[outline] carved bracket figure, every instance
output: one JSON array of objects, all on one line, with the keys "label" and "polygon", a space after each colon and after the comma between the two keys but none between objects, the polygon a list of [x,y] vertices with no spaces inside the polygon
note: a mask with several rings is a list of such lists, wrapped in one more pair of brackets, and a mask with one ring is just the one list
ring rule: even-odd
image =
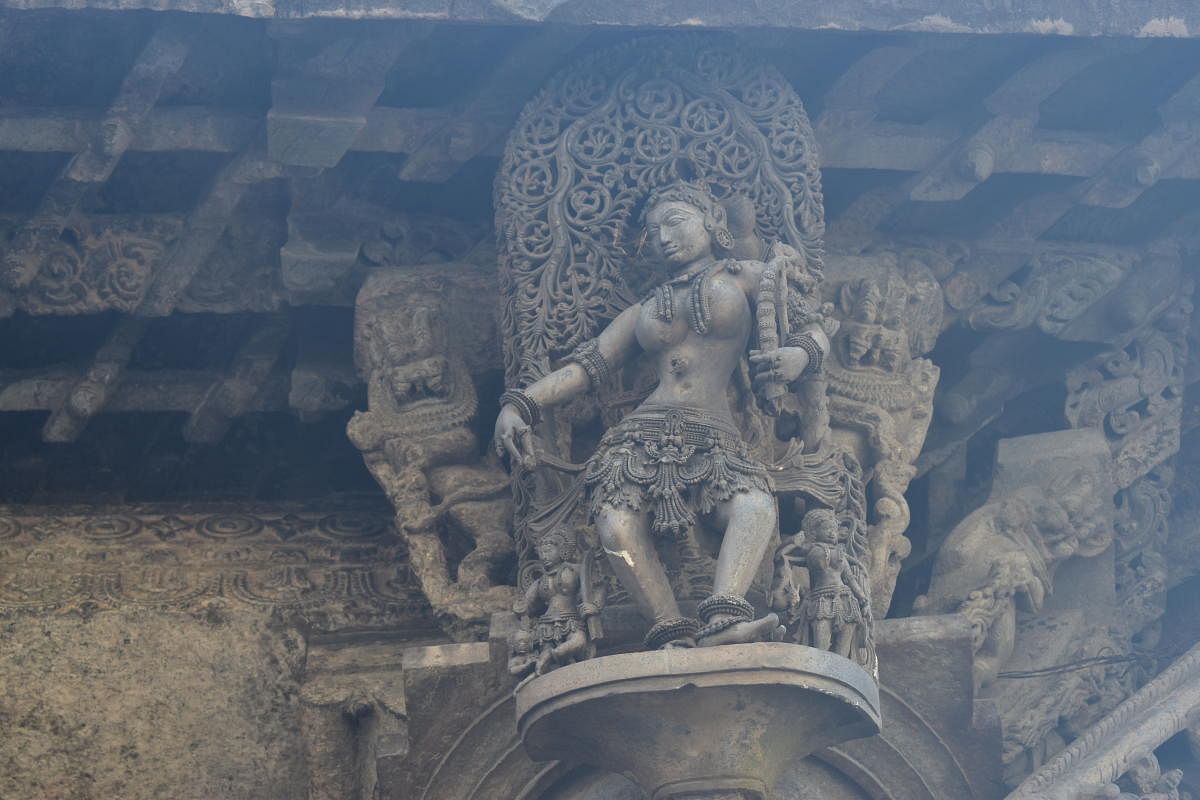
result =
[{"label": "carved bracket figure", "polygon": [[853,452],[869,473],[868,493],[873,499],[868,515],[869,568],[874,611],[880,617],[886,614],[903,560],[912,548],[905,534],[911,517],[904,494],[916,470],[914,465],[923,446],[932,415],[933,397],[939,375],[938,367],[921,355],[930,350],[941,326],[943,311],[942,292],[930,269],[918,260],[900,260],[890,253],[830,260],[825,295],[835,300],[840,324],[833,343],[833,356],[828,372],[829,414],[833,441]]},{"label": "carved bracket figure", "polygon": [[[828,566],[814,552],[809,570],[851,591],[852,602],[835,593],[856,625],[800,637],[871,664],[866,504],[856,452],[831,437],[825,373],[838,323],[821,295],[823,214],[814,138],[802,104],[783,77],[715,40],[644,40],[597,54],[564,71],[525,109],[509,141],[496,185],[507,385],[495,430],[495,445],[515,470],[517,551],[525,567],[548,575],[573,572],[570,559],[555,567],[542,555],[547,539],[581,526],[599,544],[614,590],[609,603],[630,599],[646,618],[645,647],[694,647],[779,639],[787,633],[776,612],[768,609],[770,554],[778,544],[781,514],[790,526],[815,507],[836,510],[860,533],[834,546]],[[565,578],[556,594],[562,608],[551,613],[547,585],[528,583],[525,630],[514,635],[514,671],[543,670],[559,662],[558,647],[572,660],[583,647],[571,644],[575,622],[558,622],[568,608],[584,609]],[[897,368],[910,360],[904,334],[882,326],[880,363]],[[570,462],[578,445],[587,446],[585,464]],[[788,622],[799,625],[799,605]]]},{"label": "carved bracket figure", "polygon": [[[467,636],[485,623],[490,614],[511,605],[513,590],[507,575],[512,560],[512,542],[506,521],[512,516],[508,478],[493,464],[487,463],[470,424],[477,411],[477,394],[465,352],[487,349],[477,341],[491,336],[490,318],[460,312],[475,307],[475,298],[488,290],[485,282],[464,268],[456,274],[449,266],[435,270],[392,270],[373,273],[364,284],[356,303],[355,336],[356,364],[368,387],[368,411],[357,413],[348,425],[348,436],[363,453],[367,465],[395,507],[397,527],[408,546],[411,570],[450,633]],[[453,564],[455,550],[467,553]],[[465,540],[465,546],[450,543]]]}]

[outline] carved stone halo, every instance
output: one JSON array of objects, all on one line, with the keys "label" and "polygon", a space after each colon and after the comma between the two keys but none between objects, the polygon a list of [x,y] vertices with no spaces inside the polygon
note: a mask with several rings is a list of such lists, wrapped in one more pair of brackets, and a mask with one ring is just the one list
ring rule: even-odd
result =
[{"label": "carved stone halo", "polygon": [[814,268],[819,269],[824,225],[820,180],[813,132],[802,103],[789,84],[774,68],[747,60],[726,37],[668,36],[645,39],[591,55],[561,73],[525,108],[509,140],[496,181],[497,215],[501,285],[508,307],[503,317],[507,384],[524,386],[548,371],[551,362],[598,333],[606,322],[635,300],[627,272],[636,245],[635,214],[652,189],[685,179],[703,180],[719,197],[742,194],[754,205],[758,238],[783,242],[797,248]]}]

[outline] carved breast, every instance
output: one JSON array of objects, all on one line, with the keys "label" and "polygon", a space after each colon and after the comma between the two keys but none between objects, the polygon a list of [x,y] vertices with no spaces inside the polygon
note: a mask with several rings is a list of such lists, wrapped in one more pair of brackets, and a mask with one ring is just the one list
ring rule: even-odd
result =
[{"label": "carved breast", "polygon": [[699,314],[707,330],[705,337],[724,339],[745,339],[749,332],[751,317],[749,304],[741,287],[729,276],[718,274],[706,280],[698,298],[693,296],[698,287],[694,284],[680,283],[670,285],[669,300],[670,312],[664,312],[668,300],[661,289],[643,303],[636,330],[638,342],[645,351],[652,353],[664,351],[684,341],[692,330],[692,320]]}]

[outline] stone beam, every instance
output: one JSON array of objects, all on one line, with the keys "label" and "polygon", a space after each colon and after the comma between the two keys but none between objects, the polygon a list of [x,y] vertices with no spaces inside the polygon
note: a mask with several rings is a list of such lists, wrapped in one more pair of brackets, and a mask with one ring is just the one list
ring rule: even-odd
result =
[{"label": "stone beam", "polygon": [[704,0],[682,3],[647,3],[642,0],[542,0],[536,3],[513,0],[483,0],[467,3],[439,0],[408,2],[393,0],[369,4],[344,0],[39,0],[5,0],[5,7],[16,9],[86,9],[127,11],[136,9],[224,14],[263,19],[295,19],[312,18],[413,20],[479,23],[551,23],[631,28],[652,27],[680,27],[688,29],[759,27],[806,30],[828,29],[858,31],[924,31],[936,33],[1031,34],[1073,36],[1195,36],[1200,29],[1200,11],[1191,0],[1133,0],[1100,6],[1093,0],[1033,0],[1023,3],[963,3],[958,0],[887,0],[843,0],[833,3],[775,0],[746,4]]},{"label": "stone beam", "polygon": [[246,413],[255,405],[255,399],[264,388],[288,338],[289,328],[286,316],[272,317],[252,334],[236,355],[227,375],[208,390],[193,411],[183,430],[185,440],[195,443],[214,443],[223,438],[233,419]]},{"label": "stone beam", "polygon": [[836,168],[894,170],[918,172],[935,164],[944,151],[956,141],[955,133],[934,127],[896,123],[858,122],[848,130],[837,127],[844,121],[822,114],[816,133],[821,154],[822,167]]},{"label": "stone beam", "polygon": [[158,270],[137,311],[140,316],[164,316],[170,313],[186,290],[189,283],[211,254],[248,185],[256,181],[278,176],[279,166],[266,163],[257,155],[248,153],[235,158],[218,173],[208,194],[189,215],[185,228],[162,267]]},{"label": "stone beam", "polygon": [[1200,76],[1195,76],[1158,109],[1164,123],[1134,145],[1116,155],[1106,167],[1081,189],[1079,201],[1089,206],[1126,207],[1136,200],[1148,189],[1164,178],[1200,178],[1200,158],[1196,155],[1200,147]]},{"label": "stone beam", "polygon": [[820,148],[822,166],[893,169],[897,156],[913,170],[920,169],[952,140],[950,134],[931,131],[920,125],[881,123],[875,121],[877,107],[876,98],[893,75],[922,53],[922,49],[911,44],[888,45],[871,50],[847,69],[824,96],[824,109],[813,126]]},{"label": "stone beam", "polygon": [[987,234],[989,238],[1025,241],[1035,240],[1048,230],[1065,214],[1078,203],[1070,193],[1054,192],[1039,194],[1018,205],[1006,216],[991,227]]},{"label": "stone beam", "polygon": [[[244,149],[261,124],[261,118],[251,114],[226,111],[203,106],[180,106],[153,109],[146,116],[129,145],[129,151],[178,151],[237,152]],[[100,135],[105,120],[91,109],[62,107],[51,109],[16,108],[0,109],[0,150],[32,152],[79,152]]]},{"label": "stone beam", "polygon": [[900,185],[890,185],[866,191],[858,197],[835,219],[827,223],[826,244],[831,251],[849,253],[857,252],[873,243],[880,235],[877,230],[908,198]]},{"label": "stone beam", "polygon": [[1160,745],[1193,723],[1200,712],[1200,645],[1193,648],[1023,781],[1006,800],[1088,800],[1099,797],[1116,797],[1103,791]]},{"label": "stone beam", "polygon": [[1011,172],[1091,176],[1105,164],[1117,150],[1111,143],[1081,134],[1045,136],[1037,132],[1040,105],[1066,82],[1098,62],[1130,48],[1107,43],[1059,49],[1033,61],[1018,71],[988,98],[985,105],[993,116],[949,148],[922,174],[913,179],[909,195],[911,199],[923,201],[957,201],[996,172]]},{"label": "stone beam", "polygon": [[524,104],[541,86],[558,62],[585,38],[586,30],[548,28],[537,32],[517,47],[478,84],[468,99],[456,108],[450,120],[433,130],[410,153],[399,173],[400,180],[438,182],[448,179],[461,163],[480,154],[484,148],[506,136]]},{"label": "stone beam", "polygon": [[1072,176],[1089,179],[1069,192],[1043,193],[1021,204],[985,234],[987,239],[1036,240],[1076,204],[1126,206],[1162,178],[1194,179],[1200,175],[1200,125],[1195,121],[1200,100],[1200,77],[1195,78],[1160,107],[1163,125],[1132,147],[1124,148],[1112,138],[1075,131],[1045,131],[1037,128],[1041,103],[1067,81],[1115,54],[1135,53],[1149,45],[1135,40],[1059,49],[1024,66],[984,101],[992,117],[961,137],[945,127],[877,121],[875,98],[886,80],[922,50],[887,45],[869,53],[847,71],[828,94],[825,109],[816,128],[821,145],[822,165],[829,168],[880,169],[916,172],[899,191],[890,187],[873,191],[854,202],[830,227],[831,240],[851,231],[868,234],[907,201],[956,202],[995,173]]},{"label": "stone beam", "polygon": [[[105,405],[94,413],[171,412],[192,412],[198,407],[213,386],[224,378],[219,372],[200,370],[125,370],[117,381],[108,388]],[[56,367],[40,370],[0,371],[0,411],[53,411],[65,405],[70,399],[73,391],[86,377],[86,373],[76,368]],[[309,394],[302,404],[292,403],[290,398],[296,391],[296,373],[274,369],[263,379],[260,391],[246,407],[244,413],[289,409],[313,414],[345,407],[345,400],[331,394],[321,395],[329,399],[327,405],[321,405]]]},{"label": "stone beam", "polygon": [[[156,107],[146,117],[128,148],[134,151],[161,152],[171,151],[241,152],[249,146],[263,124],[262,116],[200,106]],[[365,122],[348,149],[355,151],[394,153],[412,152],[427,139],[457,119],[455,143],[448,154],[451,159],[456,152],[498,156],[501,147],[490,126],[467,119],[460,119],[449,110],[442,108],[402,108],[377,106],[366,112]],[[104,119],[91,109],[59,107],[52,109],[18,108],[0,109],[0,151],[78,153],[99,134]]]},{"label": "stone beam", "polygon": [[43,427],[43,440],[50,442],[71,442],[76,439],[93,416],[103,410],[119,383],[135,347],[145,331],[145,319],[133,317],[124,317],[99,351],[84,375],[68,392],[64,399],[53,412]]},{"label": "stone beam", "polygon": [[384,89],[387,73],[405,47],[429,35],[429,26],[379,27],[354,30],[352,34],[314,42],[312,28],[294,23],[280,23],[272,26],[271,35],[277,42],[279,62],[287,65],[272,82],[273,106],[267,116],[268,155],[283,164],[321,168],[331,167],[337,164],[366,126],[369,112]]},{"label": "stone beam", "polygon": [[404,108],[377,106],[368,113],[366,124],[351,147],[353,151],[399,153],[412,153],[441,132],[450,130],[454,141],[448,142],[442,157],[450,164],[459,163],[477,155],[500,155],[503,144],[502,137],[496,135],[494,124],[464,116],[454,110],[445,108]]},{"label": "stone beam", "polygon": [[142,127],[166,80],[182,66],[190,47],[175,24],[167,23],[158,28],[138,57],[100,124],[98,133],[69,162],[51,185],[36,212],[17,233],[4,257],[2,278],[12,288],[22,288],[35,277],[42,263],[44,253],[61,234],[68,219],[88,191],[106,181]]},{"label": "stone beam", "polygon": [[[219,372],[199,370],[125,370],[119,383],[113,387],[103,411],[109,413],[194,411],[211,387],[223,378]],[[66,402],[72,390],[83,378],[83,372],[77,368],[56,367],[40,370],[0,371],[0,411],[40,411],[56,409]],[[265,380],[262,389],[246,412],[286,409],[290,374],[276,370]]]}]

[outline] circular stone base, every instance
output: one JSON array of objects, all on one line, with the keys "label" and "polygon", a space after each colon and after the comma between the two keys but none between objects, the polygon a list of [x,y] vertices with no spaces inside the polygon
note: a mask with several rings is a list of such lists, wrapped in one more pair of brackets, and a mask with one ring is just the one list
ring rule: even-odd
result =
[{"label": "circular stone base", "polygon": [[626,775],[658,800],[702,796],[708,792],[726,790],[749,797],[765,796],[786,764],[827,746],[877,733],[880,727],[878,688],[873,678],[857,664],[834,654],[799,645],[777,642],[690,649],[675,649],[607,656],[570,665],[529,682],[516,691],[517,725],[526,749],[534,760],[557,759],[589,764]]}]

